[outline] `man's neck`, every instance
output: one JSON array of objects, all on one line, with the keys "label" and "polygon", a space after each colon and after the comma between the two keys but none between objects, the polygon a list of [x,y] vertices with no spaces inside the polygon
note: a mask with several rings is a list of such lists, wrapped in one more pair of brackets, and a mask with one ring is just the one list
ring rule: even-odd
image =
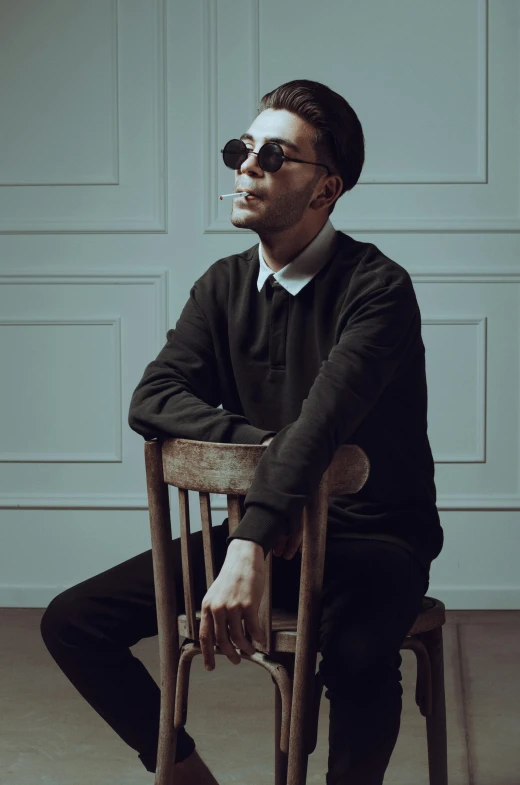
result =
[{"label": "man's neck", "polygon": [[289,237],[280,241],[279,235],[274,243],[270,237],[264,238],[260,238],[262,243],[262,256],[267,266],[274,272],[278,272],[295,259],[312,241],[322,229],[327,219],[319,226],[309,226],[306,232],[303,227],[299,229],[297,234],[292,233]]}]

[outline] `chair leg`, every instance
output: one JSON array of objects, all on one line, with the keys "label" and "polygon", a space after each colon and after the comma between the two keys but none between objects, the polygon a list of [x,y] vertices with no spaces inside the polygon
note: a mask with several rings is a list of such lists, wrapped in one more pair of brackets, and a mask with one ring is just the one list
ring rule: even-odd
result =
[{"label": "chair leg", "polygon": [[174,726],[177,731],[186,725],[189,687],[189,682],[192,662],[195,656],[202,653],[199,645],[194,643],[188,643],[183,646],[178,665],[177,685],[175,705]]},{"label": "chair leg", "polygon": [[288,753],[281,750],[282,707],[282,700],[280,690],[278,685],[274,679],[272,679],[275,686],[275,785],[286,785],[287,779]]},{"label": "chair leg", "polygon": [[426,717],[429,772],[430,785],[448,785],[447,754],[446,710],[445,699],[443,640],[442,627],[438,627],[419,636],[427,649],[430,658],[431,668],[432,696],[432,710],[430,715]]},{"label": "chair leg", "polygon": [[[301,672],[296,672],[293,681],[293,688],[290,729],[290,740],[287,779],[287,785],[305,785],[307,779],[309,739],[309,716],[312,712],[313,706],[311,695],[314,684],[313,676],[305,678],[306,668],[302,667]],[[304,660],[304,666],[309,664]],[[304,656],[308,658],[307,651]]]},{"label": "chair leg", "polygon": [[416,657],[417,673],[416,682],[415,701],[424,717],[429,716],[432,710],[432,682],[430,656],[425,645],[418,635],[414,635],[406,638],[400,649],[405,649],[412,650]]},{"label": "chair leg", "polygon": [[[280,686],[272,676],[272,680],[275,685],[275,785],[286,785],[287,781],[288,761],[288,746],[286,751],[282,750],[281,744],[283,713],[283,699]],[[292,704],[292,684],[294,676],[294,671],[295,659],[294,654],[276,652],[271,655],[272,660],[280,663],[286,670],[289,682],[284,688],[287,701],[288,697],[287,689],[289,691]],[[289,725],[290,723],[290,714],[289,716]]]},{"label": "chair leg", "polygon": [[174,771],[177,737],[177,732],[174,727],[175,697],[177,688],[178,670],[178,662],[167,661],[162,669],[161,678],[162,685],[160,703],[160,713],[157,758],[154,785],[171,785],[175,782]]},{"label": "chair leg", "polygon": [[309,713],[307,735],[307,754],[309,755],[315,750],[317,742],[320,703],[323,690],[323,684],[319,670],[315,673],[312,704],[312,709]]},{"label": "chair leg", "polygon": [[[158,749],[162,747],[166,751],[162,756],[158,756],[155,781],[154,785],[175,785],[174,759],[176,752],[177,735],[180,728],[185,726],[187,718],[187,707],[190,671],[193,657],[200,653],[200,647],[193,643],[182,645],[175,672],[173,663],[168,663],[166,682],[169,686],[169,690],[161,693],[161,715],[159,731],[159,742]],[[163,694],[166,703],[163,711],[162,707]]]}]

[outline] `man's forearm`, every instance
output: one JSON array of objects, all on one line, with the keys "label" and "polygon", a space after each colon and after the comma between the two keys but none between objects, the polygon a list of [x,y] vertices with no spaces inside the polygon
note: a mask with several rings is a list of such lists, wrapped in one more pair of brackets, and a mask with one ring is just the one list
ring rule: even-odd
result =
[{"label": "man's forearm", "polygon": [[[262,554],[262,558],[265,559],[268,555],[261,544],[253,540],[238,537],[232,539],[228,538],[228,552],[232,549],[233,554],[237,553],[247,558],[250,554],[253,557],[258,551]],[[259,444],[267,446],[277,434],[266,436]]]}]

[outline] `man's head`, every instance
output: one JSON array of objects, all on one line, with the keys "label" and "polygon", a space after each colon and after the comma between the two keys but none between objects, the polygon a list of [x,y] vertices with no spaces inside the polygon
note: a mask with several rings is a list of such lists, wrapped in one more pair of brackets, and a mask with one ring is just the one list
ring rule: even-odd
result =
[{"label": "man's head", "polygon": [[265,142],[273,138],[284,139],[294,144],[298,149],[281,144],[284,155],[311,163],[302,163],[285,160],[277,172],[264,171],[259,165],[258,156],[250,154],[247,159],[235,172],[235,190],[249,190],[260,195],[258,199],[240,197],[233,200],[231,221],[235,226],[251,229],[260,235],[281,232],[297,225],[323,225],[335,207],[335,202],[344,192],[352,189],[359,179],[364,162],[364,138],[362,128],[357,115],[344,98],[321,83],[308,80],[295,80],[282,85],[264,96],[260,102],[259,113],[247,131],[252,138],[243,140],[248,149],[257,153]]}]

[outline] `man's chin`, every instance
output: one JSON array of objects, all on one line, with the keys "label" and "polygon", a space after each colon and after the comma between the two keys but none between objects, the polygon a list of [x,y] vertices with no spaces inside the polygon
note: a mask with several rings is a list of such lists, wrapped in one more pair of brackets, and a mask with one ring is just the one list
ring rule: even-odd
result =
[{"label": "man's chin", "polygon": [[238,228],[252,228],[252,224],[254,224],[254,217],[243,214],[245,215],[232,214],[230,219],[232,224]]}]

